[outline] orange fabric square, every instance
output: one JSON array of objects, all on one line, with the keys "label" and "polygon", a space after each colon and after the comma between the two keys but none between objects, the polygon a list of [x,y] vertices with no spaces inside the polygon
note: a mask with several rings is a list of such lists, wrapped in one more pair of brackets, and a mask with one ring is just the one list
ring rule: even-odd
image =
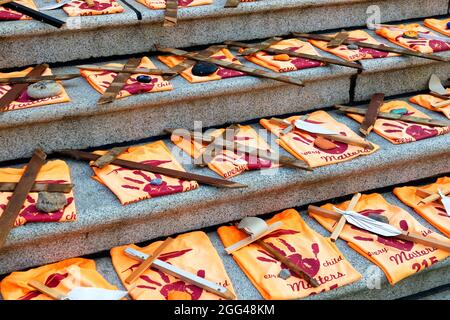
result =
[{"label": "orange fabric square", "polygon": [[[275,167],[275,165],[269,160],[259,158],[245,154],[237,154],[228,149],[223,151],[218,151],[218,154],[208,163],[208,167],[215,172],[225,178],[229,178],[237,175],[247,170],[255,170]],[[234,142],[238,143],[242,145],[257,148],[264,150],[270,150],[269,146],[257,133],[251,126],[242,126],[240,125],[237,133],[234,138]],[[200,157],[205,150],[207,144],[201,144],[199,141],[183,139],[183,137],[172,135],[171,140],[175,144],[188,154],[194,159]],[[217,137],[221,135],[226,129],[218,129],[211,132],[211,136]]]},{"label": "orange fabric square", "polygon": [[[386,275],[388,280],[392,285],[407,277],[412,275],[448,257],[450,254],[442,250],[433,248],[420,244],[388,237],[380,236],[358,228],[346,223],[341,233],[341,238],[349,243],[347,244],[360,254],[374,263],[382,269]],[[419,234],[445,242],[450,240],[434,232],[430,229],[423,226],[407,212],[399,207],[390,204],[379,194],[374,193],[369,195],[363,195],[357,204],[354,211],[366,216],[370,214],[382,215],[388,218],[391,225],[401,230]],[[322,217],[318,215],[309,214],[314,218],[331,233],[338,220],[336,220]],[[332,210],[334,206],[344,211],[347,208],[350,201],[347,201],[338,205],[329,203],[320,207]]]},{"label": "orange fabric square", "polygon": [[[317,167],[347,161],[362,155],[367,155],[376,151],[380,148],[374,144],[375,149],[371,150],[365,148],[334,141],[336,148],[327,150],[318,147],[314,145],[314,141],[318,135],[295,129],[285,135],[280,135],[280,133],[285,127],[273,123],[266,119],[261,119],[260,124],[278,137],[277,143],[297,158],[306,161],[312,167]],[[306,121],[337,132],[344,135],[354,137],[360,137],[344,124],[337,121],[326,112],[321,110],[311,113]],[[293,116],[285,119],[293,124],[301,116]]]},{"label": "orange fabric square", "polygon": [[410,24],[406,25],[399,25],[395,27],[385,27],[376,30],[376,33],[392,42],[405,48],[424,53],[431,53],[445,51],[450,50],[450,42],[447,42],[436,39],[428,39],[421,37],[419,32],[419,39],[412,39],[403,37],[403,33],[406,31],[413,31],[420,32],[427,35],[432,35],[437,36],[434,33],[418,24]]},{"label": "orange fabric square", "polygon": [[418,187],[408,186],[395,188],[393,192],[402,202],[414,209],[414,210],[431,224],[447,236],[450,237],[450,215],[447,214],[443,205],[439,200],[426,204],[417,205],[422,198],[416,194],[416,190],[419,188],[432,193],[436,193],[440,189],[446,188],[450,187],[450,177],[441,177],[443,178],[438,178],[436,182],[422,187]]},{"label": "orange fabric square", "polygon": [[[387,52],[381,51],[375,49],[359,47],[355,50],[348,49],[348,45],[341,45],[337,47],[333,48],[327,48],[328,41],[311,40],[307,40],[314,45],[322,50],[329,52],[345,60],[350,61],[356,61],[366,59],[371,59],[398,56],[398,54],[394,53]],[[349,36],[347,40],[354,41],[364,42],[377,45],[382,44],[376,40],[366,32],[362,30],[355,30],[353,31],[348,31]],[[335,36],[336,34],[330,35]]]},{"label": "orange fabric square", "polygon": [[[113,265],[117,273],[123,284],[129,291],[130,296],[135,300],[168,300],[169,294],[176,292],[181,292],[190,296],[190,300],[221,300],[224,299],[199,287],[179,279],[156,269],[148,269],[134,282],[130,285],[125,282],[125,279],[142,263],[127,256],[123,251],[128,247],[135,249],[150,255],[162,244],[162,241],[157,241],[145,247],[141,248],[133,244],[114,248],[110,251]],[[167,248],[159,255],[158,259],[177,267],[185,271],[223,286],[234,293],[234,290],[230,279],[227,274],[220,257],[206,234],[200,231],[196,231],[177,236]]]},{"label": "orange fabric square", "polygon": [[76,287],[92,287],[113,290],[119,289],[107,282],[100,273],[96,271],[96,265],[94,260],[79,258],[73,258],[21,272],[14,272],[4,278],[0,285],[1,294],[5,300],[53,300],[53,299],[28,285],[28,281],[36,280],[49,287],[59,291],[64,294],[66,294]]},{"label": "orange fabric square", "polygon": [[447,23],[449,23],[450,22],[450,18],[442,19],[435,19],[429,18],[431,19],[425,19],[424,21],[424,25],[428,27],[449,37],[450,37],[450,29],[447,28]]},{"label": "orange fabric square", "polygon": [[[118,94],[117,98],[124,98],[136,94],[172,90],[173,88],[170,82],[163,80],[162,76],[151,75],[151,83],[140,83],[135,79],[141,74],[133,74],[128,80],[123,88]],[[79,71],[92,87],[101,94],[103,94],[117,75],[117,73],[108,71],[97,71],[81,70]],[[156,68],[155,66],[148,57],[143,57],[139,66],[140,67],[152,69]],[[123,64],[112,63],[104,66],[124,67]]]},{"label": "orange fabric square", "polygon": [[[218,80],[233,77],[246,75],[242,72],[224,68],[219,66],[217,71],[212,74],[208,76],[196,76],[191,73],[192,67],[188,68],[182,72],[181,71],[181,76],[187,80],[192,83],[196,83],[208,81]],[[213,58],[230,62],[237,64],[241,64],[239,60],[227,49],[223,48],[211,56]],[[158,56],[158,59],[165,64],[170,68],[174,67],[186,59],[186,58],[179,56]]]},{"label": "orange fabric square", "polygon": [[[62,93],[56,96],[42,99],[34,99],[29,97],[26,90],[23,91],[17,100],[12,102],[6,109],[6,111],[9,111],[28,108],[48,105],[60,103],[69,102],[70,99],[64,88]],[[21,71],[5,73],[0,73],[0,78],[24,77],[34,68],[30,67]],[[0,97],[4,96],[11,88],[11,86],[7,84],[0,84]],[[42,75],[52,75],[51,69],[47,68]]]},{"label": "orange fabric square", "polygon": [[[31,18],[25,15],[14,10],[7,9],[2,6],[0,6],[0,21],[4,20],[8,21],[9,20],[31,20]],[[16,0],[17,3],[26,6],[35,10],[38,10],[36,5],[33,0]]]},{"label": "orange fabric square", "polygon": [[[123,205],[154,197],[189,191],[197,188],[199,184],[195,181],[188,181],[167,176],[139,170],[128,169],[113,165],[107,165],[101,169],[93,166],[92,167],[95,174],[95,179],[109,188],[118,198]],[[123,153],[117,158],[181,171],[185,171],[171,153],[163,141],[158,141],[148,144],[129,148],[126,152]],[[151,184],[156,179],[161,179],[160,184]],[[101,155],[106,151],[96,151],[95,153]]]},{"label": "orange fabric square", "polygon": [[[402,121],[385,119],[380,118],[375,121],[374,130],[375,132],[386,139],[395,144],[407,143],[429,138],[450,132],[450,127],[433,127],[425,125]],[[407,109],[408,113],[404,115],[426,118],[430,118],[429,116],[421,112],[410,105],[406,102],[398,100],[394,100],[383,104],[380,109],[380,112],[384,112],[388,113],[396,109]],[[360,115],[348,114],[347,115],[360,123],[363,121],[364,117]]]},{"label": "orange fabric square", "polygon": [[[114,0],[94,0],[94,6],[90,8],[86,1],[73,1],[63,6],[63,10],[65,11],[67,15],[72,17],[79,16],[87,16],[100,15],[120,13],[124,12],[124,8],[120,4]],[[58,3],[61,0],[57,0]]]},{"label": "orange fabric square", "polygon": [[[166,7],[166,0],[135,0],[138,2],[151,9],[165,9]],[[205,5],[213,3],[213,0],[178,0],[178,7],[187,7]]]},{"label": "orange fabric square", "polygon": [[[254,63],[272,70],[276,72],[286,72],[322,66],[325,64],[316,60],[307,59],[299,57],[292,57],[287,61],[280,61],[274,58],[275,54],[270,54],[263,51],[260,51],[251,55],[245,56],[246,59]],[[307,42],[302,41],[298,39],[289,39],[285,40],[282,40],[269,47],[273,49],[288,50],[294,52],[320,56],[313,46]]]},{"label": "orange fabric square", "polygon": [[[28,222],[58,222],[75,221],[77,216],[76,211],[73,190],[69,193],[65,194],[67,200],[67,204],[64,209],[50,213],[39,211],[36,207],[36,203],[38,199],[38,193],[36,192],[29,193],[21,211],[14,224],[15,227],[22,225]],[[40,170],[35,183],[67,184],[71,182],[70,173],[68,165],[64,161],[58,160],[47,162]],[[23,168],[19,169],[13,168],[0,168],[0,182],[11,182],[18,183],[24,172]],[[9,200],[12,195],[12,192],[0,192],[0,216],[5,209]]]},{"label": "orange fabric square", "polygon": [[[436,108],[432,106],[432,105],[436,103],[442,102],[445,100],[428,94],[419,94],[421,95],[417,95],[410,98],[410,102],[417,104],[427,109],[434,111],[441,112],[449,119],[450,119],[450,105],[446,106],[447,107]],[[447,92],[450,93],[450,89],[448,87]]]},{"label": "orange fabric square", "polygon": [[[319,282],[320,286],[316,288],[312,287],[307,281],[296,276],[292,276],[285,280],[278,276],[283,267],[281,263],[274,259],[271,255],[254,243],[235,251],[233,257],[237,263],[264,298],[269,300],[296,299],[338,288],[359,280],[361,276],[351,265],[335,245],[328,239],[323,237],[310,228],[303,220],[295,209],[288,209],[267,220],[268,226],[280,220],[283,224],[281,228],[274,231],[261,239],[276,249],[312,277]],[[228,247],[249,236],[234,226],[223,226],[218,229],[218,233],[225,247]]]}]

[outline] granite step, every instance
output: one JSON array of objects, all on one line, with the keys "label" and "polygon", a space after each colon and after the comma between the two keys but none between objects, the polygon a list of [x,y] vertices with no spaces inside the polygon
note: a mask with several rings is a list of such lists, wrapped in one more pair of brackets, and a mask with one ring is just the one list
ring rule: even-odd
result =
[{"label": "granite step", "polygon": [[[286,73],[287,75],[304,80],[305,88],[271,80],[246,76],[193,84],[181,77],[171,80],[174,90],[132,96],[107,105],[97,106],[96,103],[100,96],[83,78],[66,81],[65,86],[73,102],[6,112],[0,118],[0,145],[4,147],[0,153],[0,161],[29,157],[38,145],[48,152],[65,148],[86,148],[109,144],[133,141],[163,134],[163,129],[177,127],[193,128],[194,121],[202,121],[203,128],[228,123],[246,121],[260,117],[319,109],[327,106],[367,100],[375,92],[384,92],[387,96],[427,89],[428,78],[434,72],[444,81],[450,73],[450,62],[440,62],[413,57],[393,57],[381,59],[368,60],[361,62],[366,69],[359,74],[355,69],[333,65]],[[67,73],[78,72],[74,67],[54,68],[54,73]],[[450,58],[450,52],[442,52],[437,55]],[[163,65],[153,56],[152,60],[159,68]],[[388,43],[386,40],[374,35],[381,43]],[[247,61],[243,61],[247,65],[262,69]],[[319,51],[322,55],[332,57],[327,52]]]},{"label": "granite step", "polygon": [[[236,177],[232,180],[249,185],[243,189],[220,189],[204,186],[192,191],[138,202],[130,205],[122,206],[110,191],[90,178],[92,171],[86,163],[68,161],[75,189],[75,195],[78,219],[75,223],[52,223],[30,224],[12,230],[5,246],[0,252],[0,274],[15,270],[108,249],[112,246],[142,241],[228,222],[247,216],[258,215],[289,207],[293,207],[346,195],[352,193],[401,183],[450,172],[449,161],[450,151],[448,147],[450,142],[449,134],[408,144],[394,145],[377,135],[372,134],[371,140],[380,146],[380,150],[371,155],[362,157],[343,163],[317,168],[312,172],[284,168],[247,172]],[[206,168],[200,169],[192,167],[190,158],[168,142],[169,147],[187,170],[213,176],[214,174]],[[329,111],[337,120],[345,123],[356,132],[359,125],[354,121],[341,114]],[[276,146],[273,134],[266,137],[271,146]],[[440,115],[432,114],[436,118],[443,119]],[[260,129],[259,125],[254,124],[255,129]],[[431,115],[429,111],[424,112]]]},{"label": "granite step", "polygon": [[[23,21],[0,23],[0,68],[10,68],[46,62],[63,62],[80,59],[105,57],[146,52],[154,49],[155,43],[163,46],[184,47],[220,42],[227,40],[247,40],[285,34],[295,30],[305,32],[365,25],[367,19],[371,17],[373,12],[379,12],[380,22],[385,22],[447,14],[449,5],[447,0],[428,0],[425,6],[421,0],[379,0],[375,1],[363,0],[321,0],[317,1],[305,0],[285,0],[281,1],[269,0],[240,4],[238,8],[223,8],[226,0],[215,0],[212,5],[185,8],[179,9],[179,22],[175,28],[162,28],[163,10],[151,10],[134,1],[130,1],[142,14],[142,20],[137,20],[136,14],[119,0],[118,1],[125,9],[125,13],[101,16],[69,17],[60,9],[49,13],[54,16],[67,21],[66,25],[61,30],[35,21]],[[37,0],[38,7],[55,2],[50,0]]]},{"label": "granite step", "polygon": [[[336,243],[338,248],[357,271],[362,275],[362,279],[352,284],[327,292],[305,298],[305,300],[329,300],[346,299],[371,300],[376,299],[389,300],[402,298],[409,299],[433,300],[438,299],[444,300],[448,299],[449,290],[439,289],[449,287],[448,279],[450,279],[450,258],[438,263],[398,283],[394,286],[390,285],[381,269],[349,247],[345,241],[339,239]],[[263,298],[231,256],[225,253],[223,245],[216,232],[218,225],[204,230],[219,254],[240,300],[259,300]],[[98,271],[111,283],[125,290],[112,265],[111,259],[108,251],[85,257],[95,259]],[[435,230],[431,225],[402,203],[390,192],[384,192],[383,195],[387,201],[406,210],[422,224]],[[309,226],[325,237],[329,236],[329,232],[312,219],[303,208],[297,208],[302,217]],[[147,241],[138,245],[143,247],[152,241]],[[269,218],[273,213],[262,216]]]}]

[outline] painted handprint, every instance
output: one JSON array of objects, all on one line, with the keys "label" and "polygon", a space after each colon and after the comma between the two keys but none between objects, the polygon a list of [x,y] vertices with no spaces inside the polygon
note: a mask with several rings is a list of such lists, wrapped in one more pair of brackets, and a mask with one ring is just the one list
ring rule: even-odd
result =
[{"label": "painted handprint", "polygon": [[[58,286],[62,280],[66,279],[69,275],[69,273],[68,272],[63,274],[59,273],[54,273],[48,276],[44,284],[48,287],[50,288],[54,288]],[[20,300],[31,300],[36,297],[42,294],[41,293],[41,292],[37,290],[34,290],[29,292],[25,295],[17,299]]]}]

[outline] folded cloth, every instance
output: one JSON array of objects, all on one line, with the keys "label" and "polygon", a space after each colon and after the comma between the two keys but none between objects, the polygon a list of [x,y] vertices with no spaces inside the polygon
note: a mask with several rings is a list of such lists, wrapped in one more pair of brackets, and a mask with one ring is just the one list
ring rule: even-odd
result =
[{"label": "folded cloth", "polygon": [[[119,93],[117,98],[124,98],[136,94],[172,90],[172,86],[170,82],[163,80],[162,76],[155,75],[151,75],[151,83],[146,83],[138,82],[136,78],[142,74],[133,74],[127,81],[125,85]],[[102,94],[103,94],[117,75],[117,73],[108,71],[100,71],[80,70],[81,74],[95,90]],[[148,57],[143,57],[139,66],[140,67],[152,69],[156,68],[155,66]],[[123,64],[112,63],[104,66],[124,67]]]},{"label": "folded cloth", "polygon": [[[346,224],[340,234],[342,239],[348,242],[348,245],[360,254],[374,263],[382,269],[386,275],[388,280],[392,285],[403,279],[436,263],[450,256],[446,251],[415,243],[408,241],[377,235],[348,224]],[[362,195],[356,206],[354,211],[366,216],[370,214],[381,215],[387,217],[391,225],[401,230],[423,235],[437,240],[450,242],[450,240],[423,226],[417,221],[407,212],[399,207],[389,204],[380,194]],[[309,214],[322,225],[331,232],[338,221],[317,215]],[[338,205],[329,203],[320,207],[333,211],[333,206],[343,210],[347,208],[350,201],[347,201]]]},{"label": "folded cloth", "polygon": [[[196,76],[191,73],[192,67],[188,68],[182,72],[181,71],[181,76],[190,82],[194,83],[217,80],[233,77],[246,75],[242,72],[224,68],[219,66],[217,71],[212,74],[208,76]],[[239,60],[226,48],[222,48],[210,57],[221,60],[237,64],[241,64]],[[171,68],[177,65],[186,59],[186,58],[179,56],[158,56],[158,59],[169,67]]]},{"label": "folded cloth", "polygon": [[[118,198],[122,205],[159,196],[167,195],[196,189],[198,185],[196,181],[188,181],[159,174],[155,174],[150,172],[124,168],[114,165],[107,165],[101,169],[92,165],[92,168],[95,174],[94,179],[108,187]],[[149,144],[129,148],[126,152],[122,153],[118,158],[123,160],[127,160],[181,171],[185,171],[171,153],[163,141],[157,141]],[[103,155],[107,151],[95,151],[96,154]]]},{"label": "folded cloth", "polygon": [[[285,61],[278,59],[276,54],[270,54],[260,50],[259,52],[244,57],[254,63],[272,70],[276,72],[286,72],[322,66],[325,64],[319,61],[297,57],[291,57]],[[307,42],[302,41],[298,39],[289,39],[285,40],[282,40],[269,47],[275,49],[288,50],[294,52],[320,56],[318,52]]]},{"label": "folded cloth", "polygon": [[[297,158],[306,161],[312,167],[317,167],[347,161],[362,155],[367,155],[376,151],[380,148],[374,144],[375,149],[371,150],[361,147],[350,145],[340,142],[333,141],[337,148],[325,150],[313,144],[318,135],[297,129],[295,129],[284,135],[279,134],[285,127],[273,123],[266,119],[261,119],[260,124],[278,137],[277,143]],[[327,129],[338,132],[343,135],[359,138],[360,137],[344,124],[341,123],[332,118],[327,112],[319,110],[314,112],[309,115],[306,121],[320,126]],[[284,119],[293,124],[301,116],[294,116]]]},{"label": "folded cloth", "polygon": [[[162,9],[166,8],[166,0],[135,0],[138,2],[151,9]],[[178,7],[187,7],[205,5],[213,3],[213,0],[178,0]]]},{"label": "folded cloth", "polygon": [[[376,30],[377,34],[400,46],[416,51],[424,53],[431,53],[445,51],[450,50],[450,41],[443,41],[436,39],[428,39],[421,37],[421,33],[432,36],[437,36],[436,34],[418,24],[409,24],[405,25],[399,25],[395,27],[383,27]],[[403,33],[407,31],[412,31],[419,32],[419,39],[413,39],[404,37]]]},{"label": "folded cloth", "polygon": [[[36,192],[29,193],[23,207],[20,212],[14,224],[16,227],[24,224],[28,222],[58,222],[75,221],[77,216],[76,211],[73,192],[65,194],[67,201],[67,205],[61,210],[50,213],[40,211],[36,207],[36,203],[38,199],[38,193]],[[69,167],[64,161],[58,160],[47,162],[40,170],[35,183],[67,184],[71,182]],[[8,168],[0,168],[0,182],[11,182],[18,183],[24,172],[24,169]],[[12,195],[12,192],[0,192],[0,216],[5,209],[9,200]]]},{"label": "folded cloth", "polygon": [[[436,127],[408,122],[380,118],[375,121],[374,130],[376,133],[395,144],[407,143],[425,139],[450,132],[450,127]],[[430,118],[429,116],[421,112],[404,101],[395,100],[383,104],[379,111],[388,113],[394,111],[392,110],[406,109],[407,113],[404,115],[425,118]],[[351,118],[361,123],[365,117],[361,115],[346,114]]]},{"label": "folded cloth", "polygon": [[[351,265],[335,245],[327,238],[323,237],[308,227],[295,209],[288,209],[267,220],[268,226],[279,221],[283,223],[281,228],[274,231],[262,238],[267,243],[285,256],[312,277],[319,282],[320,286],[316,288],[312,287],[307,281],[294,275],[285,280],[277,275],[286,267],[276,260],[267,252],[254,243],[233,252],[234,259],[264,298],[269,300],[290,299],[296,299],[331,290],[357,281],[362,277]],[[223,226],[218,229],[218,234],[226,248],[249,236],[234,226]]]},{"label": "folded cloth", "polygon": [[[195,285],[184,281],[158,270],[152,268],[147,270],[134,282],[130,285],[125,282],[129,275],[139,266],[141,262],[127,256],[123,251],[128,247],[132,248],[151,255],[162,243],[162,241],[156,241],[149,245],[142,248],[132,244],[111,249],[112,263],[119,277],[131,296],[135,300],[168,300],[170,295],[176,293],[188,295],[189,300],[221,300],[222,298]],[[168,247],[164,249],[163,253],[159,255],[158,259],[177,267],[185,271],[223,286],[234,293],[233,287],[220,257],[206,234],[200,231],[196,231],[177,236]]]},{"label": "folded cloth", "polygon": [[[219,151],[218,147],[216,152],[218,152],[208,164],[208,167],[215,172],[225,178],[229,178],[237,175],[247,170],[254,170],[266,168],[271,168],[275,166],[270,160],[263,159],[247,155],[249,154],[237,154],[230,150]],[[271,150],[268,144],[257,133],[251,126],[245,126],[239,125],[239,130],[234,137],[233,141],[244,146],[252,147],[264,150]],[[208,144],[203,144],[198,141],[186,139],[172,134],[171,141],[195,159],[201,156]],[[224,133],[225,129],[218,129],[211,132],[210,136],[216,137],[220,136]]]},{"label": "folded cloth", "polygon": [[102,275],[96,270],[96,265],[94,260],[79,258],[73,258],[21,272],[14,272],[3,279],[0,285],[1,294],[5,300],[53,300],[52,298],[28,285],[29,281],[34,280],[38,281],[53,289],[57,290],[64,294],[66,294],[76,287],[92,287],[118,291],[117,287],[112,285],[104,279]]},{"label": "folded cloth", "polygon": [[[355,50],[349,49],[347,45],[341,45],[337,47],[333,48],[327,48],[328,41],[312,40],[312,39],[307,41],[311,42],[315,46],[323,50],[331,53],[345,60],[350,61],[356,61],[366,59],[383,58],[387,57],[398,56],[398,54],[394,53],[387,52],[381,51],[375,49],[359,47]],[[355,30],[353,31],[348,31],[349,36],[347,40],[354,41],[364,42],[376,45],[382,44],[376,40],[366,32],[362,30]],[[330,35],[335,36],[336,34]]]},{"label": "folded cloth", "polygon": [[448,26],[446,25],[450,22],[450,18],[442,19],[434,19],[430,18],[424,20],[424,25],[428,27],[449,37],[450,37],[450,29],[446,27]]},{"label": "folded cloth", "polygon": [[431,224],[447,236],[450,237],[450,217],[447,213],[443,205],[439,200],[426,204],[418,204],[423,198],[417,195],[416,194],[416,190],[420,188],[431,193],[437,193],[438,189],[449,188],[450,186],[450,177],[441,177],[434,183],[425,186],[419,187],[408,186],[395,188],[393,192],[402,202],[414,209],[414,210]]},{"label": "folded cloth", "polygon": [[[5,20],[5,21],[12,20],[31,20],[31,18],[25,15],[14,10],[9,9],[5,8],[2,6],[0,6],[0,21]],[[39,10],[38,9],[36,5],[33,0],[15,0],[17,3],[28,7],[35,10]]]},{"label": "folded cloth", "polygon": [[[417,104],[427,109],[434,111],[442,112],[449,120],[450,118],[450,105],[446,106],[447,107],[436,108],[432,106],[432,105],[436,103],[442,102],[445,100],[428,94],[419,94],[421,95],[417,95],[410,98],[410,102]],[[450,93],[450,88],[447,88],[447,92]]]},{"label": "folded cloth", "polygon": [[[69,102],[70,98],[64,89],[63,89],[62,93],[56,96],[47,98],[39,99],[34,99],[29,97],[26,90],[23,91],[17,100],[12,102],[6,109],[5,111],[9,111],[28,108],[48,105],[60,103]],[[25,77],[33,68],[31,67],[20,71],[5,73],[0,73],[0,78]],[[11,86],[7,84],[0,84],[0,97],[4,96],[11,88]],[[51,69],[47,68],[42,75],[52,75]]]},{"label": "folded cloth", "polygon": [[[67,15],[72,17],[77,16],[88,16],[99,15],[120,13],[124,12],[124,8],[120,4],[114,0],[94,0],[94,6],[90,8],[86,1],[80,0],[82,1],[73,1],[68,4],[64,5],[63,9],[67,14]],[[57,0],[58,3],[62,0]]]}]

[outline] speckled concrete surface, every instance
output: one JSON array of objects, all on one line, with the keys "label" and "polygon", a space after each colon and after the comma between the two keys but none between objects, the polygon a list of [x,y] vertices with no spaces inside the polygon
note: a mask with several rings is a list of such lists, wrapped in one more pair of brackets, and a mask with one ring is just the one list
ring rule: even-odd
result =
[{"label": "speckled concrete surface", "polygon": [[[224,190],[205,186],[193,191],[139,202],[122,207],[113,194],[107,189],[90,179],[91,171],[87,164],[69,161],[75,188],[75,196],[78,213],[78,221],[71,223],[56,223],[30,224],[14,229],[11,233],[4,248],[0,254],[1,261],[0,274],[16,269],[58,260],[72,256],[94,253],[117,245],[147,240],[153,238],[224,223],[250,215],[254,215],[323,200],[356,192],[409,181],[434,175],[449,172],[449,151],[450,134],[403,145],[393,145],[379,136],[373,134],[370,140],[381,146],[381,150],[369,156],[362,157],[336,165],[322,167],[309,172],[286,168],[249,172],[232,179],[250,186],[248,188]],[[342,115],[334,113],[335,118],[347,124],[356,131],[358,124]],[[186,169],[212,175],[208,169],[193,169],[190,164],[184,164]],[[175,156],[185,156],[181,161],[185,163],[186,156],[175,149]]]},{"label": "speckled concrete surface", "polygon": [[[125,13],[111,15],[68,18],[62,10],[52,11],[50,14],[68,21],[66,26],[59,30],[50,26],[34,21],[9,22],[0,24],[0,69],[46,62],[57,62],[142,52],[153,49],[155,44],[180,47],[219,42],[226,40],[246,40],[284,34],[294,31],[312,31],[363,25],[371,14],[366,12],[369,6],[374,5],[379,6],[381,22],[385,22],[444,14],[448,13],[448,0],[429,0],[424,6],[422,0],[380,0],[376,1],[360,0],[267,0],[251,3],[244,3],[233,9],[223,9],[225,0],[215,0],[213,5],[179,9],[179,23],[176,28],[162,28],[163,10],[151,10],[133,1],[132,2],[143,14],[143,21],[138,21],[133,11],[124,5]],[[48,0],[37,0],[38,5],[52,3]]]}]

